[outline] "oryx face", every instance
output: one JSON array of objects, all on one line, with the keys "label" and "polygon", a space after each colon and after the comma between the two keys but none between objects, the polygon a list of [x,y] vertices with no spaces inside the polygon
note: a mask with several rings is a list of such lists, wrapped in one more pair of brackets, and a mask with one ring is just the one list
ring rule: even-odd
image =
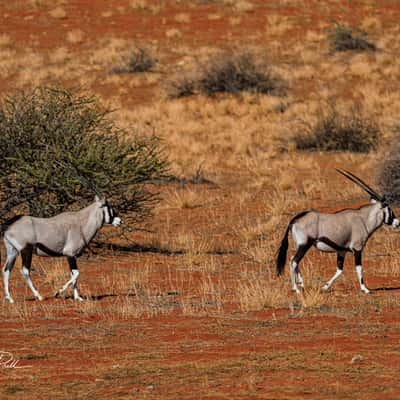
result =
[{"label": "oryx face", "polygon": [[384,215],[384,222],[386,225],[390,225],[394,227],[399,227],[400,223],[400,222],[396,217],[393,211],[388,204],[384,204],[384,209],[383,207]]},{"label": "oryx face", "polygon": [[115,226],[118,226],[122,224],[122,220],[117,215],[117,214],[112,206],[105,197],[102,196],[96,193],[95,200],[98,206],[102,211],[103,215],[103,224],[111,224]]},{"label": "oryx face", "polygon": [[117,226],[121,225],[122,221],[117,215],[114,209],[108,201],[106,199],[103,206],[102,207],[103,211],[104,223],[107,224],[111,224],[115,226]]}]

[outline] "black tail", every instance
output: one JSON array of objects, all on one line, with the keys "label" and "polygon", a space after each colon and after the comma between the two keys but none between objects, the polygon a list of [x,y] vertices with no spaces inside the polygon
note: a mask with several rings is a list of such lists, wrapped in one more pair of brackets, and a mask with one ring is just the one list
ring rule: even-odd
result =
[{"label": "black tail", "polygon": [[294,222],[305,215],[311,211],[312,210],[304,210],[291,219],[289,223],[284,236],[282,240],[279,248],[277,253],[276,264],[277,275],[279,276],[283,273],[286,262],[288,247],[289,243],[288,238],[289,232]]},{"label": "black tail", "polygon": [[289,224],[286,230],[284,237],[281,242],[277,255],[276,263],[277,275],[279,276],[283,273],[286,262],[288,246],[289,242],[288,241],[288,237],[289,231],[291,227],[291,224]]}]

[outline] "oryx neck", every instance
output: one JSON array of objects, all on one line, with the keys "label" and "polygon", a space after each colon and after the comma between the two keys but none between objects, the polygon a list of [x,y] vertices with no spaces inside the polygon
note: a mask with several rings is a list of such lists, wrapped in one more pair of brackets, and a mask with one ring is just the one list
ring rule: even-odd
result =
[{"label": "oryx neck", "polygon": [[81,223],[81,227],[85,240],[89,242],[96,234],[103,224],[103,212],[96,202],[79,211]]},{"label": "oryx neck", "polygon": [[384,220],[384,214],[381,207],[380,203],[374,203],[376,204],[372,204],[362,207],[361,210],[363,214],[365,220],[365,224],[367,228],[369,234],[371,234],[383,224]]}]

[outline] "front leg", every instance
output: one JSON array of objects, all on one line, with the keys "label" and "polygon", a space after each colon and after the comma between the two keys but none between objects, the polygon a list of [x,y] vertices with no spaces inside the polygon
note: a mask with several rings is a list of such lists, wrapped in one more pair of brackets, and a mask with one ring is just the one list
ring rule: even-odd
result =
[{"label": "front leg", "polygon": [[361,290],[366,294],[370,293],[370,290],[365,286],[363,278],[362,256],[362,251],[354,251],[355,262],[355,266],[360,286]]},{"label": "front leg", "polygon": [[78,290],[77,280],[79,276],[79,271],[77,265],[76,258],[74,257],[67,257],[71,272],[71,279],[56,293],[55,297],[57,297],[63,292],[71,285],[73,285],[74,291],[74,299],[76,300],[83,301],[84,299],[79,295]]}]

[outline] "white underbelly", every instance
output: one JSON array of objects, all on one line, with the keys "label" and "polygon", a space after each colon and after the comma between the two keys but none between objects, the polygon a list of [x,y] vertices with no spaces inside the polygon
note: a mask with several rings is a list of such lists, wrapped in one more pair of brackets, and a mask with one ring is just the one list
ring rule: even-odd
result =
[{"label": "white underbelly", "polygon": [[325,243],[320,241],[316,241],[315,246],[318,249],[325,252],[335,252],[337,251]]}]

